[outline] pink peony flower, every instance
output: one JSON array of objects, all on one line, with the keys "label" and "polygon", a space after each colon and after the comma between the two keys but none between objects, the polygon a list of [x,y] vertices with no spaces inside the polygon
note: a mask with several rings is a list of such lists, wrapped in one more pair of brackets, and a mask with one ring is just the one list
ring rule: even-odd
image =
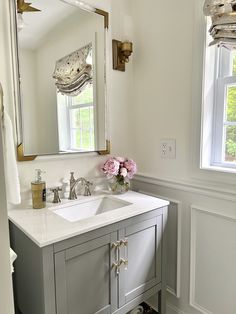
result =
[{"label": "pink peony flower", "polygon": [[105,162],[101,168],[101,169],[106,175],[108,179],[115,177],[120,180],[125,180],[125,178],[132,179],[134,175],[137,171],[137,166],[135,162],[131,159],[120,157],[111,157]]},{"label": "pink peony flower", "polygon": [[127,159],[124,163],[124,166],[127,170],[127,177],[130,179],[132,179],[134,175],[137,171],[137,166],[135,162],[131,159]]},{"label": "pink peony flower", "polygon": [[128,172],[126,168],[122,167],[120,170],[120,175],[124,177],[125,178],[127,176]]},{"label": "pink peony flower", "polygon": [[121,163],[124,163],[125,162],[125,158],[123,157],[115,157],[115,159]]},{"label": "pink peony flower", "polygon": [[109,158],[104,164],[102,168],[102,171],[106,174],[108,178],[110,178],[114,176],[118,175],[119,170],[120,166],[120,165],[119,161],[114,158]]}]

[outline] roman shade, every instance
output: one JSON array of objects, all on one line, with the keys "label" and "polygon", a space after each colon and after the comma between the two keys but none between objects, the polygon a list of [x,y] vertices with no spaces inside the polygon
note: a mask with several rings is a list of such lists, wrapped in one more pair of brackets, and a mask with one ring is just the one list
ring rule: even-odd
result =
[{"label": "roman shade", "polygon": [[93,73],[91,59],[92,61],[92,43],[89,44],[70,54],[62,58],[56,62],[55,71],[54,69],[53,77],[56,81],[55,83],[58,90],[61,94],[66,95],[75,96],[82,92],[87,85],[92,83]]},{"label": "roman shade", "polygon": [[211,16],[212,24],[209,30],[210,33],[214,40],[209,44],[211,45],[216,44],[220,46],[224,46],[230,49],[236,47],[236,0],[205,0],[204,7],[203,11],[205,16]]}]

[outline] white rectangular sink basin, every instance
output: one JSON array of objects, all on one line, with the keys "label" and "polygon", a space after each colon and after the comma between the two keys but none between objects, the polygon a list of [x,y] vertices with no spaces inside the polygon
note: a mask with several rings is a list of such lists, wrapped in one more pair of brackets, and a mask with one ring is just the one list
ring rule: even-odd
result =
[{"label": "white rectangular sink basin", "polygon": [[114,197],[104,196],[96,197],[92,199],[80,201],[76,203],[71,204],[69,203],[55,207],[49,208],[56,214],[71,222],[75,222],[80,220],[94,216],[116,209],[121,208],[125,206],[131,205],[131,203],[118,199]]}]

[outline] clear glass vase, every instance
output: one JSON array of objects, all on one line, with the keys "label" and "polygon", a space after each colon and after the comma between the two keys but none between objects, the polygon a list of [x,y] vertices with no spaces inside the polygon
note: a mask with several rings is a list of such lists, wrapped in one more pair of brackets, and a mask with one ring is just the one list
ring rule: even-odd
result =
[{"label": "clear glass vase", "polygon": [[130,189],[130,181],[128,179],[121,176],[116,176],[109,180],[109,190],[114,194],[122,194],[126,192]]}]

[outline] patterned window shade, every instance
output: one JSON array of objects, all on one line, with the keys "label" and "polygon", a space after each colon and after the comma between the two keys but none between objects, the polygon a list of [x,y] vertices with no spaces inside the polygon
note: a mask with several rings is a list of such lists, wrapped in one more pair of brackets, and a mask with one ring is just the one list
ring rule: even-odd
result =
[{"label": "patterned window shade", "polygon": [[91,61],[92,59],[92,43],[89,44],[72,53],[69,55],[62,58],[56,62],[55,71],[54,69],[53,77],[56,81],[55,83],[57,87],[58,91],[65,95],[75,96],[81,93],[88,84],[92,84],[93,73]]},{"label": "patterned window shade", "polygon": [[216,44],[219,46],[224,46],[227,48],[231,49],[236,47],[236,0],[205,0],[204,7],[204,14],[211,17],[212,23],[209,31],[214,40],[209,44],[212,45]]}]

